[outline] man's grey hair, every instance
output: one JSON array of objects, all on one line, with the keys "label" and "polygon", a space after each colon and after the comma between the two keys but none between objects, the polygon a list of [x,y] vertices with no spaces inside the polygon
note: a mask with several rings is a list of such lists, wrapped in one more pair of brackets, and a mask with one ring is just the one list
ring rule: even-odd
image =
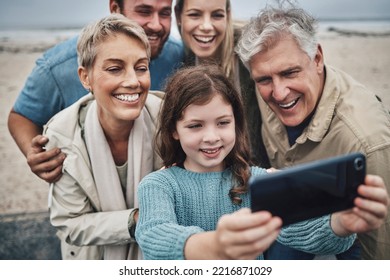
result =
[{"label": "man's grey hair", "polygon": [[91,69],[96,58],[97,51],[97,47],[108,38],[116,36],[118,34],[124,34],[135,39],[140,41],[145,47],[149,61],[151,54],[151,48],[147,37],[142,27],[136,22],[127,18],[121,14],[114,13],[95,22],[93,22],[84,27],[78,40],[77,46],[78,60],[79,66],[83,66],[87,69]]},{"label": "man's grey hair", "polygon": [[258,53],[272,46],[285,37],[290,36],[294,39],[303,51],[313,60],[317,50],[318,41],[316,33],[318,23],[316,19],[307,12],[290,1],[277,1],[276,8],[269,4],[263,9],[262,9],[256,17],[251,18],[248,24],[244,26],[241,37],[235,49],[235,50],[246,67],[248,67],[251,58]]}]

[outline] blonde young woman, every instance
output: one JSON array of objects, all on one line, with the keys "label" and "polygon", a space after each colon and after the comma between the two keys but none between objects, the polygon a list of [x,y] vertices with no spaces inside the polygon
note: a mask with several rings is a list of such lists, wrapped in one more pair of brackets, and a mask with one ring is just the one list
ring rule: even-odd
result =
[{"label": "blonde young woman", "polygon": [[254,164],[264,167],[269,167],[269,161],[263,144],[260,130],[261,128],[261,117],[256,96],[255,87],[254,83],[248,71],[237,57],[234,51],[235,43],[238,39],[240,31],[238,27],[234,28],[233,23],[230,0],[177,0],[175,8],[176,19],[181,36],[186,49],[186,56],[185,63],[187,66],[210,63],[219,65],[226,76],[232,80],[243,98],[245,110],[245,115],[248,124],[251,147],[251,159]]},{"label": "blonde young woman", "polygon": [[52,225],[56,227],[62,243],[62,259],[137,259],[139,256],[134,234],[138,213],[136,192],[139,182],[144,176],[160,166],[158,158],[153,152],[153,137],[155,129],[155,121],[160,105],[161,99],[149,93],[150,83],[149,63],[151,51],[147,36],[142,28],[136,23],[119,14],[112,14],[86,27],[80,35],[77,48],[79,61],[78,73],[83,86],[91,92],[71,106],[54,116],[46,126],[45,135],[50,139],[46,148],[59,147],[66,155],[61,179],[51,185],[49,196],[50,218]]}]

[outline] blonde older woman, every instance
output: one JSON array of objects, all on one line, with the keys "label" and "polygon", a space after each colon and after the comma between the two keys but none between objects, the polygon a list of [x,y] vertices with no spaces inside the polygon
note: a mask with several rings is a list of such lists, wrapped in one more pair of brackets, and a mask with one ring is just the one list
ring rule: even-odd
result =
[{"label": "blonde older woman", "polygon": [[135,259],[139,257],[138,247],[134,239],[134,233],[137,216],[137,206],[136,191],[139,181],[147,174],[161,165],[159,159],[154,153],[153,137],[155,129],[155,120],[160,106],[161,98],[149,93],[150,81],[149,67],[150,55],[150,48],[147,37],[141,27],[136,23],[119,14],[113,14],[87,26],[82,32],[78,42],[79,69],[78,73],[83,86],[91,92],[68,108],[54,116],[48,123],[45,129],[45,134],[50,140],[46,148],[59,147],[67,154],[63,169],[64,174],[60,180],[51,185],[49,197],[50,218],[52,225],[58,229],[58,234],[62,242],[62,255],[64,259]]}]

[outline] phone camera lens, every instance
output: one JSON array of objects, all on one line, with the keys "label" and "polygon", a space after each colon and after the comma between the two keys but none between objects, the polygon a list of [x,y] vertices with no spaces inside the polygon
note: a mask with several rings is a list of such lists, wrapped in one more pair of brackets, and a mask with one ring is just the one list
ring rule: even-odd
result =
[{"label": "phone camera lens", "polygon": [[360,170],[362,170],[364,166],[364,162],[362,158],[356,158],[354,162],[354,165],[355,169],[359,171]]}]

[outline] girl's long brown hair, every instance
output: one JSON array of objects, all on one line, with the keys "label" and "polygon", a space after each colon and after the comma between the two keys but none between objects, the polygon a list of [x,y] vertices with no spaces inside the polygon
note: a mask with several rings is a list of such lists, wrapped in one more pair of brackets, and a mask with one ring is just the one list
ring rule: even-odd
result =
[{"label": "girl's long brown hair", "polygon": [[159,126],[157,131],[156,144],[160,155],[166,167],[183,163],[186,157],[185,153],[182,149],[179,141],[173,138],[173,134],[176,130],[176,123],[183,117],[183,112],[189,105],[194,104],[200,105],[205,104],[216,94],[220,94],[226,102],[232,106],[235,122],[236,141],[232,150],[225,159],[225,165],[232,170],[234,180],[234,184],[229,194],[233,202],[237,204],[241,203],[241,199],[239,195],[247,192],[247,183],[250,176],[249,147],[243,106],[240,94],[237,91],[230,80],[226,77],[223,71],[217,65],[201,65],[197,66],[184,68],[175,73],[168,81],[165,91],[164,102],[160,113]]}]

